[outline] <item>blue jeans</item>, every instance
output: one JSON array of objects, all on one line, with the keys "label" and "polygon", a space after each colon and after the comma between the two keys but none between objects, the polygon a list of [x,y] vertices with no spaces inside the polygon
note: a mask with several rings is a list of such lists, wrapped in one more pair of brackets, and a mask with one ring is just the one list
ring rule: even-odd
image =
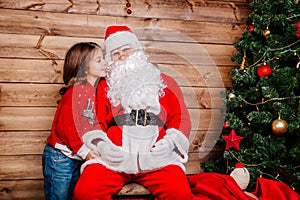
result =
[{"label": "blue jeans", "polygon": [[73,196],[74,187],[80,175],[80,167],[83,161],[72,159],[66,156],[59,150],[54,148],[47,144],[44,149],[42,161],[44,180],[44,191],[46,200],[71,200]]}]

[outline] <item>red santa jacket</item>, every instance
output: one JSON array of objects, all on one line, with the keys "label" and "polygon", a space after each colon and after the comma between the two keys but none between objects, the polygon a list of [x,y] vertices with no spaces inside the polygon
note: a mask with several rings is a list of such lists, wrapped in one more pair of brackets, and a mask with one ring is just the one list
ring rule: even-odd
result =
[{"label": "red santa jacket", "polygon": [[[190,117],[187,109],[185,104],[183,94],[175,80],[173,78],[162,73],[161,75],[164,83],[167,87],[164,89],[165,95],[159,99],[161,110],[159,114],[159,117],[164,124],[164,129],[161,129],[160,137],[164,137],[166,129],[170,129],[173,128],[178,130],[184,134],[188,139],[190,134],[191,126]],[[99,99],[104,99],[105,106],[99,106],[97,112],[97,117],[99,121],[104,127],[103,131],[107,133],[113,131],[109,129],[119,129],[115,126],[111,127],[109,125],[113,117],[124,114],[124,109],[119,104],[117,107],[113,107],[110,103],[110,101],[107,97],[107,90],[108,86],[105,80],[102,80],[99,84],[99,88],[98,95],[100,95]],[[120,140],[119,142],[115,141],[117,145],[121,145]]]},{"label": "red santa jacket", "polygon": [[[89,164],[96,163],[100,163],[111,169],[128,173],[137,173],[145,170],[149,170],[165,166],[171,164],[177,164],[185,170],[183,163],[187,161],[187,155],[189,143],[188,139],[189,137],[191,126],[190,117],[184,102],[183,94],[174,79],[164,74],[161,74],[161,78],[166,86],[164,89],[164,95],[159,98],[159,113],[156,113],[164,125],[162,126],[148,126],[140,127],[133,125],[115,126],[110,126],[112,119],[125,113],[124,108],[120,105],[113,107],[107,97],[107,85],[106,81],[100,82],[98,88],[98,98],[104,100],[103,104],[98,103],[97,116],[99,123],[103,125],[102,133],[101,132],[90,132],[85,135],[85,141],[91,141],[94,139],[99,138],[103,139],[107,136],[116,146],[121,146],[124,151],[126,160],[118,166],[110,166],[107,164],[100,158],[90,161],[85,163],[84,167]],[[164,159],[158,158],[151,154],[151,149],[155,143],[164,137],[168,137],[168,139],[172,140],[177,148],[168,159]]]}]

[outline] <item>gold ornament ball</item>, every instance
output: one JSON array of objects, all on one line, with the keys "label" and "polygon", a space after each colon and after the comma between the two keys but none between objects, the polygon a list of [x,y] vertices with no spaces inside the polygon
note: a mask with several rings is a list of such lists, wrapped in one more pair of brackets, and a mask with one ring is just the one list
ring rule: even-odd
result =
[{"label": "gold ornament ball", "polygon": [[285,120],[279,119],[277,119],[273,121],[272,125],[272,129],[275,134],[281,134],[285,133],[288,129],[288,124]]},{"label": "gold ornament ball", "polygon": [[235,98],[236,97],[234,93],[229,93],[228,96],[229,99]]},{"label": "gold ornament ball", "polygon": [[266,37],[270,35],[271,33],[269,29],[265,29],[263,32],[263,36]]}]

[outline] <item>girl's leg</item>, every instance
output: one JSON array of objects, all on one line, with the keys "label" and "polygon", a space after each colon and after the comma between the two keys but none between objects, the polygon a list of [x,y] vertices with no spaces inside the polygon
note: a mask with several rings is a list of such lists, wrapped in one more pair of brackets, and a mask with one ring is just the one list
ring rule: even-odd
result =
[{"label": "girl's leg", "polygon": [[82,162],[82,161],[77,160],[73,160],[72,173],[72,178],[70,182],[70,184],[68,196],[68,200],[72,200],[73,198],[74,190],[76,183],[78,180],[80,176],[80,169]]},{"label": "girl's leg", "polygon": [[73,160],[69,158],[63,154],[58,150],[54,148],[49,145],[46,145],[43,154],[43,158],[42,162],[43,166],[44,182],[44,188],[45,196],[46,200],[64,200],[68,199],[68,194],[73,173]]}]

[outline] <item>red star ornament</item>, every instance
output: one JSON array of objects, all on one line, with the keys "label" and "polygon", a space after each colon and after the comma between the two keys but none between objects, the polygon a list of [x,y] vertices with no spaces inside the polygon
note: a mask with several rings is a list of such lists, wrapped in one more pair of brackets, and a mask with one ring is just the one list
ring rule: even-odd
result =
[{"label": "red star ornament", "polygon": [[240,144],[239,146],[240,141],[244,138],[241,136],[237,136],[235,131],[233,128],[228,136],[222,136],[222,137],[226,142],[226,150],[230,149],[231,148],[235,148],[236,150],[240,150]]}]

